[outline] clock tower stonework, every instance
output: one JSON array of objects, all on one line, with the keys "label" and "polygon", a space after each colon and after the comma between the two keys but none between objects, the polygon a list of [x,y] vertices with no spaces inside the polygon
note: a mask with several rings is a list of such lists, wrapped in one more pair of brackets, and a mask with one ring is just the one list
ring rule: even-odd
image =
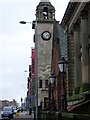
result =
[{"label": "clock tower stonework", "polygon": [[49,78],[51,71],[52,54],[53,35],[53,31],[55,18],[55,8],[54,8],[49,0],[41,0],[36,8],[36,17],[35,34],[35,38],[36,54],[36,62],[37,60],[36,65],[37,63],[36,67],[38,68],[36,68],[38,80],[38,106],[40,106],[42,102],[42,107],[42,108],[46,108],[47,107],[48,99],[48,88]]}]

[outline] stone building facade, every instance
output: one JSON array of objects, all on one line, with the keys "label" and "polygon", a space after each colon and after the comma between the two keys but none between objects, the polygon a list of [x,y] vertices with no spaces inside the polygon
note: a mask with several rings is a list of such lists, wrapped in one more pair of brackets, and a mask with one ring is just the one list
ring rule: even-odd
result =
[{"label": "stone building facade", "polygon": [[[50,108],[53,106],[54,109],[60,110],[61,108],[61,79],[58,66],[58,61],[61,60],[62,54],[66,59],[66,38],[64,34],[64,30],[59,23],[55,18],[55,8],[54,8],[49,0],[41,0],[39,4],[36,9],[36,20],[35,33],[35,37],[36,55],[36,70],[38,81],[38,106],[40,106],[41,104],[39,103],[43,103],[42,104],[42,108]],[[52,71],[55,75],[55,79],[53,87],[53,89],[52,91],[52,86],[49,78]],[[45,36],[42,36],[44,32],[49,32],[50,34],[50,38],[47,39],[43,38]],[[49,36],[47,35],[46,35],[47,37]],[[53,93],[51,92],[53,91]],[[49,101],[49,105],[48,103]]]},{"label": "stone building facade", "polygon": [[[50,86],[49,77],[52,70],[56,77],[55,80],[53,88],[53,94],[55,105],[55,109],[60,110],[61,108],[61,78],[61,74],[58,68],[58,61],[61,60],[62,55],[66,58],[68,63],[67,66],[67,74],[65,77],[65,86],[67,94],[67,105],[68,111],[72,111],[78,108],[79,109],[75,111],[78,112],[82,112],[83,114],[84,108],[90,110],[87,105],[90,101],[90,61],[90,31],[90,2],[69,2],[67,8],[60,24],[59,23],[59,22],[55,20],[55,9],[51,4],[49,0],[41,0],[39,4],[36,9],[36,18],[35,33],[35,37],[36,57],[36,74],[38,81],[38,106],[40,106],[42,102],[42,108],[45,108],[47,101],[52,99],[51,98],[50,93],[52,92]],[[84,107],[86,104],[86,108]],[[45,87],[48,86],[49,84],[49,87]]]},{"label": "stone building facade", "polygon": [[53,33],[55,17],[55,9],[52,5],[49,0],[41,0],[36,8],[36,17],[35,34],[35,40],[36,56],[36,76],[38,80],[38,106],[40,106],[42,102],[42,108],[46,108],[48,100],[48,90],[49,78],[51,71],[52,54],[52,49],[53,37]]},{"label": "stone building facade", "polygon": [[[61,22],[61,26],[66,30],[67,38],[67,50],[68,68],[67,88],[68,102],[68,106],[76,104],[81,108],[85,108],[79,106],[85,106],[85,101],[86,103],[90,102],[90,66],[90,2],[69,2],[69,3],[66,10],[63,18]],[[81,111],[82,110],[78,109],[79,110]],[[86,106],[85,109],[87,108]],[[88,109],[89,110],[90,112],[90,109]],[[74,105],[73,107],[75,107]]]},{"label": "stone building facade", "polygon": [[8,101],[10,100],[0,100],[0,110],[5,106],[18,106],[18,102],[17,104],[16,100]]}]

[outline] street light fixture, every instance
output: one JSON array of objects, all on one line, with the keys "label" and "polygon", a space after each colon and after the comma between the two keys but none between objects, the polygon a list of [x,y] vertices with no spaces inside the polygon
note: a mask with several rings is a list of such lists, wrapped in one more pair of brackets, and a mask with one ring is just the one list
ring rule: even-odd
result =
[{"label": "street light fixture", "polygon": [[50,105],[52,111],[54,108],[54,99],[53,92],[53,88],[55,77],[54,73],[51,73],[49,79],[50,79],[51,87],[51,100],[50,98],[51,102],[50,100],[51,107]]},{"label": "street light fixture", "polygon": [[18,23],[23,24],[28,24],[26,23],[32,24],[32,29],[35,29],[35,38],[36,42],[35,43],[36,55],[36,111],[33,113],[35,113],[34,116],[35,119],[38,120],[38,58],[37,60],[38,56],[37,55],[38,51],[38,47],[36,41],[37,42],[36,38],[37,40],[37,19],[36,21],[30,22],[21,21]]},{"label": "street light fixture", "polygon": [[35,29],[36,21],[29,22],[23,21],[18,22],[21,24],[28,24],[26,23],[32,24],[32,29]]},{"label": "street light fixture", "polygon": [[32,22],[21,21],[18,23],[23,24],[29,23],[32,24]]},{"label": "street light fixture", "polygon": [[62,102],[61,107],[62,112],[67,111],[67,100],[66,95],[65,84],[65,80],[66,68],[67,62],[63,56],[61,59],[62,60],[58,62],[58,66],[60,71],[62,73],[62,77],[61,86],[62,88],[61,91],[62,89],[61,94],[61,104]]},{"label": "street light fixture", "polygon": [[49,76],[51,84],[53,85],[55,78],[55,77],[54,73],[51,73],[50,78]]}]

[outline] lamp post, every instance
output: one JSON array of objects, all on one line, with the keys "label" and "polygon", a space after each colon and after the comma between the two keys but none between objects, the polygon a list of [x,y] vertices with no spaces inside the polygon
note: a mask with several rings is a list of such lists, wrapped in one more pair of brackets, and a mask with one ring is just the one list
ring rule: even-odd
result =
[{"label": "lamp post", "polygon": [[63,56],[61,60],[61,61],[58,62],[58,66],[60,71],[62,74],[61,88],[61,108],[62,112],[67,111],[67,100],[66,96],[65,83],[65,78],[66,70],[66,66],[67,62]]},{"label": "lamp post", "polygon": [[37,37],[37,19],[36,21],[30,22],[21,21],[18,23],[23,24],[28,24],[26,23],[32,24],[32,29],[35,29],[35,41],[37,42],[35,42],[36,56],[36,108],[34,114],[35,112],[34,117],[35,118],[33,119],[38,120],[38,54],[37,56],[38,51],[37,40],[38,35]]},{"label": "lamp post", "polygon": [[51,73],[49,79],[50,77],[51,89],[51,97],[50,101],[51,99],[50,103],[51,107],[50,105],[52,111],[54,108],[54,102],[53,89],[55,77],[54,73]]},{"label": "lamp post", "polygon": [[[28,107],[29,113],[30,115],[31,113],[31,108],[32,104],[31,106],[31,101],[32,91],[31,93],[32,89],[32,80],[30,74],[31,70],[30,72],[30,64],[29,67],[29,72],[26,70],[23,71],[29,74],[28,78],[27,76],[28,86],[28,94],[27,95],[28,105],[29,109]],[[23,22],[24,22],[24,21],[23,20]]]}]

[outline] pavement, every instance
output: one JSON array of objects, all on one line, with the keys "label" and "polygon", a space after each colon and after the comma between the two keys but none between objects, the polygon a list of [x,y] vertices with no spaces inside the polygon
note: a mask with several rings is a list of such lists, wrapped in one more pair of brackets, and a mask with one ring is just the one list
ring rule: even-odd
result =
[{"label": "pavement", "polygon": [[33,112],[30,116],[28,111],[23,111],[25,112],[20,112],[19,115],[16,115],[15,118],[29,118],[34,119],[34,115]]},{"label": "pavement", "polygon": [[[30,116],[28,111],[22,111],[24,112],[20,112],[17,116],[16,114],[13,119],[10,120],[34,120],[34,116],[33,112]],[[1,120],[1,116],[0,119]]]}]

